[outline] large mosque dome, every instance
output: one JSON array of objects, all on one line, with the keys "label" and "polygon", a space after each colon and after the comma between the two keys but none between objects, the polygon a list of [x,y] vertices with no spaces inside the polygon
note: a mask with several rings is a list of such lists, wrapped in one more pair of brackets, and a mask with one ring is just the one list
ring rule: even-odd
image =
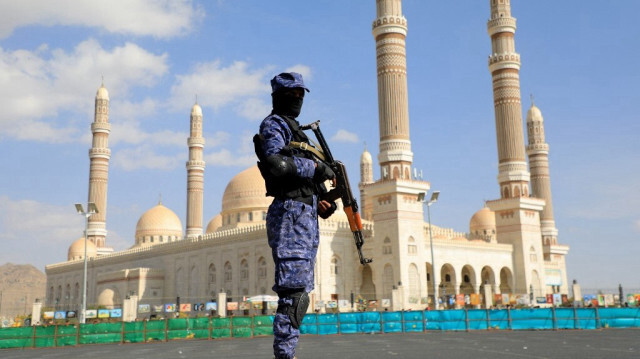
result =
[{"label": "large mosque dome", "polygon": [[227,228],[242,225],[256,224],[256,222],[262,222],[265,218],[267,209],[271,203],[273,198],[266,196],[266,187],[263,179],[257,166],[253,166],[236,175],[228,184],[224,192],[222,200],[222,210],[221,214],[222,226]]},{"label": "large mosque dome", "polygon": [[[75,260],[84,259],[85,251],[85,238],[83,237],[73,242],[68,251],[68,260],[70,261]],[[92,241],[86,241],[87,245],[86,251],[87,255],[87,258],[92,258],[97,256],[97,248]]]},{"label": "large mosque dome", "polygon": [[182,224],[178,216],[172,211],[160,203],[144,213],[137,222],[135,237],[135,246],[144,246],[175,241],[182,238]]},{"label": "large mosque dome", "polygon": [[485,240],[489,242],[496,242],[496,229],[495,212],[491,211],[488,207],[484,207],[473,215],[470,221],[470,235],[471,239],[481,239]]}]

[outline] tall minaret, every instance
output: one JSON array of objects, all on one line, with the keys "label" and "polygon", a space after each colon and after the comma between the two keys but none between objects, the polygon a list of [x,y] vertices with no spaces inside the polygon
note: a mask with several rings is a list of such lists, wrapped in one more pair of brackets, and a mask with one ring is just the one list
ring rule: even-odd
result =
[{"label": "tall minaret", "polygon": [[509,244],[513,247],[513,275],[501,279],[501,285],[508,285],[513,293],[528,293],[532,288],[537,295],[544,294],[547,282],[541,237],[540,214],[545,204],[543,200],[529,197],[529,175],[527,168],[522,120],[519,76],[520,62],[520,55],[515,52],[514,36],[516,28],[516,19],[511,16],[510,0],[490,0],[491,17],[487,24],[488,32],[491,38],[492,53],[489,57],[489,68],[492,76],[499,169],[498,179],[501,199],[487,202],[488,207],[495,212],[497,242]]},{"label": "tall minaret", "polygon": [[557,244],[557,236],[558,232],[555,226],[550,183],[548,154],[549,152],[549,146],[545,141],[544,127],[542,114],[538,107],[532,102],[531,108],[527,112],[527,126],[528,140],[527,153],[529,157],[529,163],[531,175],[532,196],[545,200],[545,206],[541,214],[541,226],[543,245],[547,246]]},{"label": "tall minaret", "polygon": [[202,235],[203,228],[202,224],[203,220],[203,198],[204,176],[205,163],[203,160],[203,149],[205,141],[202,135],[202,109],[196,102],[191,110],[190,121],[190,137],[188,138],[189,154],[189,159],[186,164],[187,172],[187,211],[186,238],[193,238]]},{"label": "tall minaret", "polygon": [[378,94],[380,146],[380,152],[378,158],[383,179],[410,179],[411,167],[413,157],[409,135],[409,124],[406,61],[405,39],[407,32],[407,20],[402,14],[400,0],[376,0],[377,12],[377,18],[373,23],[373,33],[376,43]]},{"label": "tall minaret", "polygon": [[95,99],[95,106],[94,121],[91,126],[91,129],[93,134],[92,147],[89,151],[90,165],[88,202],[94,202],[99,213],[89,216],[87,234],[88,240],[92,241],[96,246],[100,255],[113,250],[106,247],[105,239],[107,234],[106,227],[107,191],[109,163],[111,152],[108,146],[108,138],[110,133],[109,114],[109,94],[103,83],[97,92]]},{"label": "tall minaret", "polygon": [[[377,17],[374,21],[372,30],[376,47],[380,141],[378,159],[380,166],[381,180],[364,185],[364,218],[373,220],[375,236],[364,243],[365,255],[374,259],[368,268],[362,268],[361,276],[356,282],[361,293],[372,298],[389,294],[390,288],[397,287],[399,296],[393,300],[393,310],[420,308],[419,299],[431,294],[425,286],[427,275],[425,265],[415,266],[415,256],[428,255],[425,246],[415,244],[425,242],[423,202],[418,202],[419,194],[429,190],[429,183],[410,177],[413,158],[410,141],[405,41],[407,32],[407,22],[402,13],[400,0],[376,0]],[[362,169],[361,179],[367,182],[372,174]]]},{"label": "tall minaret", "polygon": [[371,211],[372,204],[366,193],[365,185],[373,183],[373,163],[371,154],[367,150],[365,144],[365,149],[361,156],[360,163],[360,181],[359,185],[360,193],[360,203],[361,207],[360,210],[362,218],[366,220],[372,220],[372,215]]},{"label": "tall minaret", "polygon": [[527,169],[522,121],[519,73],[520,65],[520,55],[515,52],[514,36],[516,28],[516,19],[511,17],[510,0],[490,0],[491,8],[491,18],[488,22],[488,32],[491,38],[492,53],[489,57],[489,68],[492,76],[493,84],[497,144],[498,150],[499,168],[498,181],[500,186],[501,198],[528,196],[529,192],[528,188],[529,176]]}]

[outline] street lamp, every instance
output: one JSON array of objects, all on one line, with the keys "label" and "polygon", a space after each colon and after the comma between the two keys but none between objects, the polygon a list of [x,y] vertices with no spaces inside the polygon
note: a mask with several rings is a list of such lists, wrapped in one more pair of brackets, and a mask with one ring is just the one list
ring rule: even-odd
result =
[{"label": "street lamp", "polygon": [[430,214],[430,206],[434,203],[436,203],[440,193],[440,191],[434,191],[431,196],[430,200],[428,201],[425,200],[426,192],[420,192],[418,195],[418,201],[426,204],[428,213],[429,233],[430,245],[432,265],[432,281],[434,300],[434,305],[435,309],[438,309],[437,301],[438,295],[437,297],[436,274],[436,267],[434,261],[434,254],[432,234],[432,230]]},{"label": "street lamp", "polygon": [[88,223],[89,217],[99,212],[94,202],[89,202],[87,212],[85,212],[82,205],[78,203],[75,204],[75,206],[77,213],[85,217],[84,238],[84,258],[83,281],[83,292],[82,305],[80,314],[79,319],[79,323],[84,324],[85,322],[86,303],[87,285],[87,239]]}]

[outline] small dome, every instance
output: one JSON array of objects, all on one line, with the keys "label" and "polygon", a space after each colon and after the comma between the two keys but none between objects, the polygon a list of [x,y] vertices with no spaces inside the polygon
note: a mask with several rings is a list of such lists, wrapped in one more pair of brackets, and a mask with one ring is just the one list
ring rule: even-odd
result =
[{"label": "small dome", "polygon": [[[68,260],[70,261],[75,260],[84,259],[85,251],[85,241],[84,237],[77,239],[69,248],[68,253]],[[97,248],[92,241],[87,241],[87,258],[92,258],[97,256]]]},{"label": "small dome", "polygon": [[212,233],[222,226],[222,216],[219,214],[217,215],[211,219],[206,228],[206,234]]},{"label": "small dome", "polygon": [[202,116],[202,110],[200,106],[196,103],[197,104],[194,104],[191,111],[191,115],[194,116],[192,115],[198,116]]},{"label": "small dome", "polygon": [[527,122],[542,122],[543,118],[540,109],[533,104],[532,104],[531,108],[528,110],[527,115]]},{"label": "small dome", "polygon": [[371,154],[365,149],[361,156],[360,162],[362,163],[360,164],[372,164],[373,162]]},{"label": "small dome", "polygon": [[491,211],[488,207],[484,207],[473,215],[470,221],[470,239],[473,240],[479,239],[488,242],[496,243],[496,231],[495,212]]},{"label": "small dome", "polygon": [[150,245],[178,240],[182,238],[182,224],[178,216],[172,211],[161,204],[159,204],[144,213],[137,222],[135,236],[136,246],[146,245]]},{"label": "small dome", "polygon": [[239,212],[243,210],[256,209],[266,210],[272,201],[272,197],[266,197],[266,188],[264,180],[257,166],[253,166],[237,174],[228,184],[224,192],[222,202],[222,209],[223,215],[233,212]]},{"label": "small dome", "polygon": [[470,230],[472,233],[476,230],[493,229],[495,230],[496,226],[495,217],[495,212],[491,211],[488,207],[484,207],[475,213],[472,217],[470,221]]},{"label": "small dome", "polygon": [[96,95],[96,99],[110,100],[109,99],[109,94],[107,90],[104,86],[104,83],[98,90]]}]

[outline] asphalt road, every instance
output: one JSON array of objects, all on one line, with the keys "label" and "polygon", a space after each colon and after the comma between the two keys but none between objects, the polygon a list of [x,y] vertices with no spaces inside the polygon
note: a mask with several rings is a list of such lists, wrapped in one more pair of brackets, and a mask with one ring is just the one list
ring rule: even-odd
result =
[{"label": "asphalt road", "polygon": [[[562,358],[601,359],[640,358],[640,329],[606,329],[602,330],[540,331],[495,331],[443,332],[431,331],[423,333],[391,334],[359,334],[320,336],[302,336],[296,356],[301,359],[348,358],[366,359],[395,358],[499,359],[504,358]],[[154,343],[87,345],[72,347],[33,349],[12,349],[0,350],[0,358],[7,359],[63,359],[83,358],[96,359],[163,359],[186,358],[190,359],[219,358],[272,358],[271,337],[205,340],[184,340]]]}]

